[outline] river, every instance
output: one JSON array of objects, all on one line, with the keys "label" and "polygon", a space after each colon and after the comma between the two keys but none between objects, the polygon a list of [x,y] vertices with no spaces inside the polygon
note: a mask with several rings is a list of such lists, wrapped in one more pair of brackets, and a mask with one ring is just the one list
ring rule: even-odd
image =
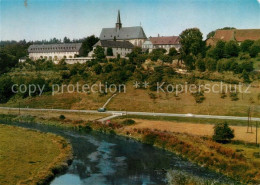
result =
[{"label": "river", "polygon": [[15,125],[39,130],[43,132],[50,132],[65,137],[71,142],[73,149],[74,160],[65,173],[58,176],[49,184],[54,185],[107,185],[122,185],[126,184],[133,185],[138,185],[167,184],[166,174],[166,170],[171,168],[175,170],[186,172],[201,178],[214,180],[217,182],[224,182],[227,184],[236,184],[234,181],[222,175],[193,164],[186,160],[181,158],[174,154],[124,137],[103,134],[95,132],[86,133],[39,124],[31,124],[11,123]]}]

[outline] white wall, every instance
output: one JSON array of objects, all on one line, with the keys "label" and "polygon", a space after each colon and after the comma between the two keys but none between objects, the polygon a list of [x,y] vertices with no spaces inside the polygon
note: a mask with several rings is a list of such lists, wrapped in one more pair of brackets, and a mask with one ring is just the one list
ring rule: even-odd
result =
[{"label": "white wall", "polygon": [[40,58],[45,58],[51,60],[56,60],[54,61],[60,60],[64,58],[74,58],[76,57],[74,56],[79,54],[79,52],[51,52],[49,53],[29,53],[29,58],[33,60],[42,59]]}]

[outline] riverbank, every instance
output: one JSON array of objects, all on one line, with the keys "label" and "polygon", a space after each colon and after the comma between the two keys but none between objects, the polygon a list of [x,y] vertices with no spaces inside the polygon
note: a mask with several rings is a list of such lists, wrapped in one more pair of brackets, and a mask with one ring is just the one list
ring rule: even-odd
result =
[{"label": "riverbank", "polygon": [[[31,122],[35,122],[45,124],[57,125],[59,127],[64,127],[88,132],[94,130],[104,133],[113,135],[115,134],[134,139],[154,146],[177,154],[199,165],[221,173],[247,184],[258,184],[260,179],[260,174],[258,171],[260,164],[252,160],[242,151],[247,151],[247,146],[240,143],[242,150],[233,148],[229,145],[224,145],[213,142],[209,137],[205,137],[188,134],[172,132],[165,130],[164,131],[153,129],[138,129],[134,128],[130,129],[124,129],[129,126],[121,121],[113,121],[108,124],[103,124],[91,121],[75,120],[62,120],[58,118],[53,118],[49,120],[38,117],[30,117]],[[28,117],[20,116],[13,116],[9,115],[7,119],[28,122]],[[232,144],[233,147],[236,144]],[[250,145],[250,147],[254,147]]]},{"label": "riverbank", "polygon": [[72,148],[69,142],[60,136],[57,136],[53,134],[46,133],[42,133],[38,131],[12,126],[0,124],[0,149],[1,147],[0,156],[0,174],[1,180],[0,184],[4,185],[15,184],[24,185],[31,184],[35,184],[39,185],[46,184],[52,180],[54,176],[66,170],[71,162],[73,157],[72,152]]}]

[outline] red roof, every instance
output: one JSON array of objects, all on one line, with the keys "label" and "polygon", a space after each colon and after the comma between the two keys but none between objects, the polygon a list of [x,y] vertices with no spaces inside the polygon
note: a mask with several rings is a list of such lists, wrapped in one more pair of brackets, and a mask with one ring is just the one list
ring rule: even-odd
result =
[{"label": "red roof", "polygon": [[179,42],[180,40],[179,36],[162,36],[160,37],[151,37],[149,38],[153,45],[173,45],[180,44]]},{"label": "red roof", "polygon": [[239,42],[243,42],[245,40],[259,40],[260,38],[260,29],[238,29],[240,30],[235,30],[235,39]]},{"label": "red roof", "polygon": [[235,40],[234,39],[234,29],[230,30],[217,30],[214,36],[215,39],[219,39],[225,41]]}]

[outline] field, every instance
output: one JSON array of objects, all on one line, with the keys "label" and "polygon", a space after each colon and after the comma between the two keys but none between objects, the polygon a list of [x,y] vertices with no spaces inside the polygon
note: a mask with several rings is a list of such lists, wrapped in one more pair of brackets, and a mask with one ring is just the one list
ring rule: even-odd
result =
[{"label": "field", "polygon": [[31,130],[10,126],[2,125],[0,124],[0,182],[1,185],[20,184],[30,184],[43,183],[47,180],[53,176],[53,170],[61,168],[65,166],[67,161],[71,158],[71,148],[67,141],[60,137],[52,134],[46,134]]},{"label": "field", "polygon": [[[66,118],[72,120],[77,120],[92,121],[100,119],[104,117],[108,116],[108,114],[93,114],[89,113],[71,112],[63,112],[47,111],[43,111],[21,110],[20,113],[20,115],[25,116],[36,116],[44,119],[55,118],[59,118],[60,115],[66,115]],[[19,116],[19,112],[18,110],[6,109],[1,109],[0,107],[0,114],[10,114]]]},{"label": "field", "polygon": [[[192,123],[184,122],[162,121],[149,120],[137,119],[133,119],[136,121],[136,125],[126,127],[125,129],[132,129],[134,128],[139,129],[143,129],[148,128],[153,130],[155,129],[159,130],[164,131],[164,130],[172,132],[184,133],[201,136],[212,136],[213,134],[214,128],[213,130],[214,125],[210,124],[206,124]],[[238,140],[253,143],[255,142],[256,138],[255,128],[253,128],[253,133],[247,133],[247,127],[241,126],[231,126],[231,128],[235,130],[234,131],[235,136],[234,140]],[[258,141],[260,141],[260,134],[258,136]],[[260,133],[260,129],[259,127],[258,129],[258,133]]]}]

